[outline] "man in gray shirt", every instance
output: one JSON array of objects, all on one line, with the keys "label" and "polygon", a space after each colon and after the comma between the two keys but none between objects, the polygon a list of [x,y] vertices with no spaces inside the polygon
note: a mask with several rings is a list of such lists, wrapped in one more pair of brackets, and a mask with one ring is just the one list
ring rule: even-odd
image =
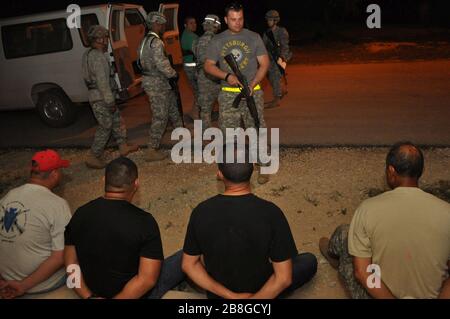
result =
[{"label": "man in gray shirt", "polygon": [[35,154],[32,159],[31,176],[28,183],[12,190],[0,200],[0,297],[7,299],[15,298],[27,293],[43,293],[61,287],[65,282],[65,270],[63,269],[64,231],[71,217],[70,208],[66,201],[51,191],[59,184],[62,177],[61,168],[69,167],[69,162],[61,159],[57,152],[51,150],[46,150]]},{"label": "man in gray shirt", "polygon": [[[263,42],[260,36],[256,33],[244,28],[244,19],[243,6],[236,4],[232,4],[226,7],[224,20],[229,29],[214,37],[210,44],[206,54],[206,59],[204,67],[205,72],[216,78],[221,79],[221,91],[219,95],[219,125],[224,134],[226,133],[226,128],[239,128],[242,120],[246,128],[255,127],[254,121],[244,101],[241,102],[238,108],[233,108],[233,102],[239,93],[242,85],[232,71],[224,59],[227,54],[233,54],[238,64],[241,71],[246,78],[249,84],[249,88],[255,100],[260,124],[260,127],[265,127],[264,114],[264,95],[260,85],[266,74],[270,64],[269,58]],[[259,174],[258,181],[261,185],[268,181],[268,175]]]}]

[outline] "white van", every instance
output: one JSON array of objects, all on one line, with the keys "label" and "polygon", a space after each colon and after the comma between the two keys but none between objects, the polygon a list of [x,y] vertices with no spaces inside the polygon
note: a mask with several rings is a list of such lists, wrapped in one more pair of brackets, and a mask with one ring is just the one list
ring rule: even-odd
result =
[{"label": "white van", "polygon": [[[136,63],[138,47],[147,30],[145,21],[146,13],[142,6],[130,4],[106,4],[81,8],[81,28],[68,28],[66,19],[73,12],[57,11],[0,20],[0,41],[3,45],[0,49],[0,110],[15,110],[36,108],[43,121],[49,125],[56,127],[67,126],[75,120],[77,111],[76,104],[88,101],[88,92],[82,77],[81,66],[82,56],[88,46],[87,31],[91,25],[99,24],[105,26],[110,32],[110,42],[108,53],[115,75],[115,79],[119,88],[118,99],[125,100],[141,92],[141,75]],[[164,38],[169,51],[180,52],[178,38],[178,29],[177,22],[178,4],[162,5],[159,10],[169,19],[168,28]]]}]

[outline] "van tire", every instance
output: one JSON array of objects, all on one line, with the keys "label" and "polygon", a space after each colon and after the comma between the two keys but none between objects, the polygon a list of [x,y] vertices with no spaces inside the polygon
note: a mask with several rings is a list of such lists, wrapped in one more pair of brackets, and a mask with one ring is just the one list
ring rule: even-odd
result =
[{"label": "van tire", "polygon": [[43,122],[52,127],[63,127],[67,126],[71,124],[75,121],[76,117],[76,109],[74,105],[67,95],[60,89],[56,88],[52,88],[41,93],[39,95],[37,103],[37,110]]}]

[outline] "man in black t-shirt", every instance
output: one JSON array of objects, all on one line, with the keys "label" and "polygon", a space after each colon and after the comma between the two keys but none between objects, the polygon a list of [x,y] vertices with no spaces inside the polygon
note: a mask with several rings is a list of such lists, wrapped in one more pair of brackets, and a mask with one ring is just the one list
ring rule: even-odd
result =
[{"label": "man in black t-shirt", "polygon": [[[218,177],[225,183],[225,191],[223,195],[218,195],[198,205],[193,211],[188,226],[185,240],[182,267],[184,272],[198,285],[207,291],[210,298],[275,298],[286,292],[292,291],[309,281],[317,272],[317,261],[314,255],[307,253],[299,255],[287,221],[282,211],[274,204],[259,198],[251,193],[250,180],[253,170],[253,163],[219,163]],[[227,154],[225,148],[222,154]]]},{"label": "man in black t-shirt", "polygon": [[65,263],[68,268],[69,282],[71,277],[76,278],[77,272],[71,273],[74,265],[79,265],[81,272],[81,287],[75,287],[76,293],[82,298],[106,298],[131,299],[144,297],[151,298],[160,298],[168,291],[184,280],[185,277],[181,270],[181,251],[164,261],[161,239],[158,225],[153,216],[130,203],[139,187],[137,166],[131,160],[121,156],[107,165],[105,173],[105,195],[82,206],[75,213],[65,231]]}]

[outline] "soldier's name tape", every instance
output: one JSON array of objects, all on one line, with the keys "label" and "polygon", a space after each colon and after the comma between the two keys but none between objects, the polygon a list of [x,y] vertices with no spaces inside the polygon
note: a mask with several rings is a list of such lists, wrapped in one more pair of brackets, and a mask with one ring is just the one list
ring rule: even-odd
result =
[{"label": "soldier's name tape", "polygon": [[[241,88],[239,87],[222,87],[221,90],[226,92],[239,93],[241,92]],[[254,87],[254,91],[261,90],[261,87],[258,83],[258,85]]]}]

